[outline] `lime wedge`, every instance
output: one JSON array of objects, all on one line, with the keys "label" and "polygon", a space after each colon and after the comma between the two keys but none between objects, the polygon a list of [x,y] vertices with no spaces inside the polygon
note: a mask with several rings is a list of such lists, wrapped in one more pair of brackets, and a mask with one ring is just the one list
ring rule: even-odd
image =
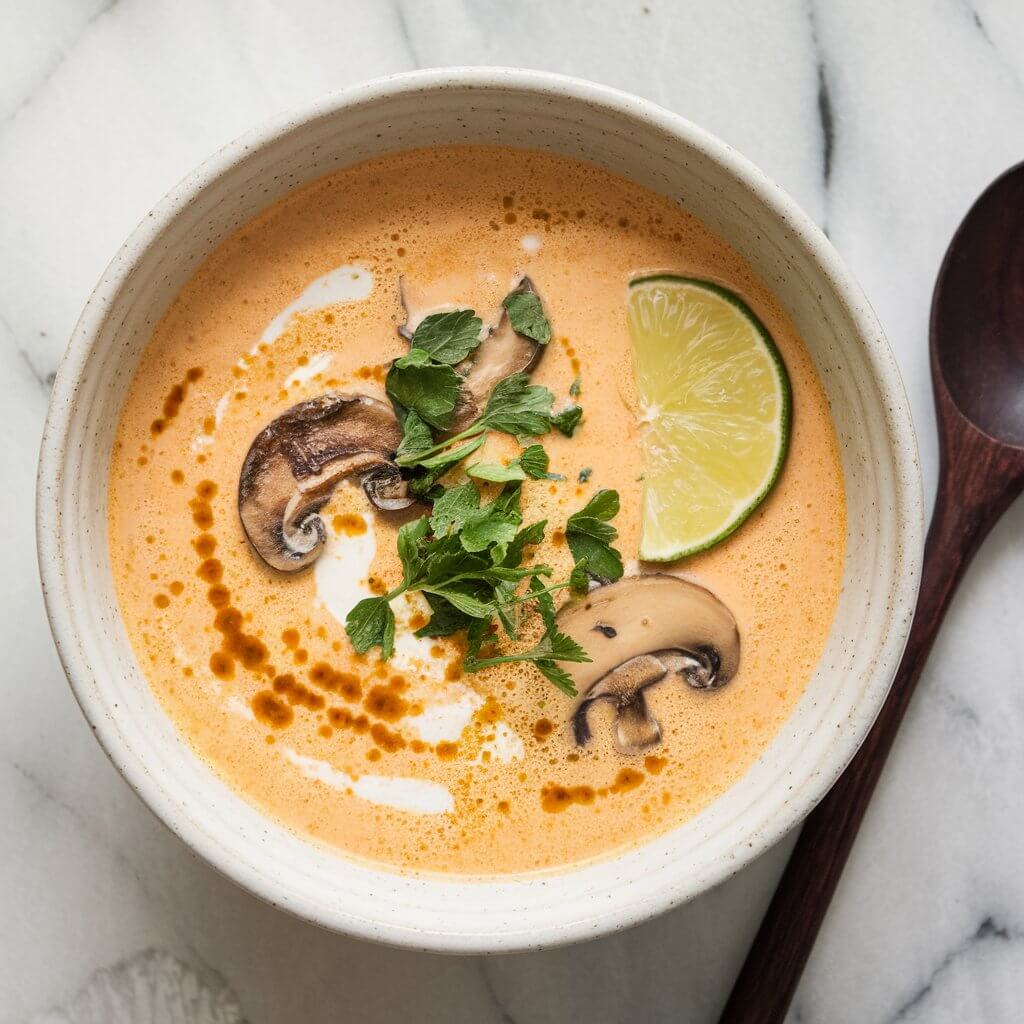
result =
[{"label": "lime wedge", "polygon": [[736,530],[765,498],[779,475],[787,451],[791,416],[791,389],[785,365],[767,330],[741,298],[716,284],[664,274],[635,280],[628,287],[627,312],[640,405],[645,463],[640,558],[653,561],[670,561],[711,548]]}]

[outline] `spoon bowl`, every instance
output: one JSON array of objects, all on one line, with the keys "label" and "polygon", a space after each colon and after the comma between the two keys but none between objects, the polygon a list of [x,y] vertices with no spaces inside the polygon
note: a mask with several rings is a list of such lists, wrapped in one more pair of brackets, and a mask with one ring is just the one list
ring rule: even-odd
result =
[{"label": "spoon bowl", "polygon": [[1017,448],[1024,446],[1024,164],[1019,164],[997,179],[975,203],[955,235],[939,275],[932,311],[931,341],[935,386],[943,385],[960,414],[991,439]]}]

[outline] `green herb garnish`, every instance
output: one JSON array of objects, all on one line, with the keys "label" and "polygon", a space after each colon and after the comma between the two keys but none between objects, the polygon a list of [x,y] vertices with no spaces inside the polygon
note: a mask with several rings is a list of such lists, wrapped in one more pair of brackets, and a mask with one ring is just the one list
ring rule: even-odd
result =
[{"label": "green herb garnish", "polygon": [[563,475],[548,472],[549,457],[541,444],[532,444],[523,450],[518,458],[511,461],[506,465],[494,463],[477,463],[469,466],[466,471],[469,476],[489,482],[503,482],[522,481],[528,478],[536,479],[565,480]]},{"label": "green herb garnish", "polygon": [[569,395],[574,398],[579,397],[581,390],[581,376],[577,375],[574,379],[569,388]]},{"label": "green herb garnish", "polygon": [[[403,570],[402,582],[387,594],[362,600],[350,612],[345,623],[353,648],[361,654],[378,645],[385,660],[393,654],[395,624],[390,602],[405,592],[421,591],[431,606],[432,618],[417,633],[422,636],[445,636],[466,629],[470,648],[463,662],[468,672],[496,664],[528,660],[565,693],[575,693],[570,677],[557,663],[590,660],[583,648],[556,630],[551,594],[570,586],[569,581],[545,585],[553,570],[547,565],[522,566],[527,547],[543,540],[546,523],[540,522],[523,527],[519,495],[519,481],[507,484],[496,499],[481,505],[479,491],[471,481],[442,491],[435,501],[432,514],[401,526],[396,543]],[[480,647],[499,625],[510,639],[517,638],[522,605],[536,603],[545,629],[539,641],[527,650],[481,659]]]},{"label": "green herb garnish", "polygon": [[567,437],[571,438],[579,425],[583,415],[583,409],[577,405],[572,405],[551,417],[551,425]]},{"label": "green herb garnish", "polygon": [[446,429],[451,424],[459,393],[459,376],[450,366],[434,361],[426,351],[413,347],[407,354],[394,361],[386,379],[386,389],[389,396],[404,409],[415,412],[423,422],[440,429]]},{"label": "green herb garnish", "polygon": [[[410,351],[392,363],[385,385],[404,427],[395,462],[409,472],[409,492],[434,503],[431,514],[401,526],[396,543],[403,570],[402,582],[388,593],[359,601],[348,614],[345,625],[353,647],[360,655],[378,646],[385,661],[394,653],[395,621],[390,603],[404,593],[421,592],[431,608],[431,619],[415,633],[422,637],[442,637],[465,631],[468,643],[463,667],[472,672],[497,664],[529,662],[566,695],[576,695],[571,676],[561,664],[591,661],[579,643],[557,629],[553,594],[568,588],[585,594],[591,577],[610,580],[623,575],[621,556],[611,545],[618,535],[609,522],[619,510],[615,491],[599,491],[583,509],[568,518],[565,534],[576,563],[568,580],[551,583],[552,569],[544,564],[522,565],[530,548],[544,541],[547,521],[523,525],[521,486],[526,480],[565,479],[550,470],[549,455],[536,439],[555,429],[571,438],[584,413],[577,404],[552,415],[553,394],[545,387],[531,384],[526,373],[513,374],[496,383],[481,414],[463,430],[437,441],[436,433],[451,429],[463,380],[453,368],[480,346],[482,323],[473,310],[464,309],[427,316],[415,330]],[[546,345],[553,335],[538,295],[517,290],[502,301],[514,332]],[[524,448],[510,463],[476,462],[467,467],[468,482],[446,488],[438,480],[483,445],[489,430],[516,436]],[[541,638],[526,650],[482,654],[483,646],[497,641],[501,632],[512,641],[518,639],[525,614],[540,616]],[[503,485],[496,498],[484,504],[474,479]],[[580,394],[580,377],[569,388],[573,399]],[[590,469],[580,471],[580,483],[590,477]]]},{"label": "green herb garnish", "polygon": [[[518,373],[503,379],[495,386],[482,415],[461,432],[430,447],[397,458],[398,464],[405,467],[428,464],[431,457],[465,440],[479,436],[492,429],[515,436],[537,437],[547,433],[551,426],[551,406],[554,396],[546,387],[530,384],[526,374]],[[432,422],[417,408],[420,416],[428,422]]]},{"label": "green herb garnish", "polygon": [[580,470],[578,476],[578,482],[582,484],[587,482],[592,477],[593,469],[589,467],[585,467]]},{"label": "green herb garnish", "polygon": [[617,530],[608,522],[618,513],[620,506],[618,493],[613,490],[603,489],[596,492],[584,508],[570,516],[566,524],[565,532],[566,540],[577,563],[585,560],[586,573],[602,581],[618,580],[624,572],[621,554],[610,544],[618,537]]},{"label": "green herb garnish", "polygon": [[549,343],[552,333],[550,325],[544,314],[540,297],[534,293],[526,291],[514,291],[505,297],[502,303],[508,314],[511,325],[517,333],[545,345]]},{"label": "green herb garnish", "polygon": [[411,347],[428,352],[435,361],[451,365],[458,364],[481,344],[482,321],[471,308],[428,315],[415,330]]},{"label": "green herb garnish", "polygon": [[476,463],[469,466],[466,471],[469,476],[488,482],[501,482],[522,481],[527,478],[526,470],[515,460],[506,465],[495,463]]}]

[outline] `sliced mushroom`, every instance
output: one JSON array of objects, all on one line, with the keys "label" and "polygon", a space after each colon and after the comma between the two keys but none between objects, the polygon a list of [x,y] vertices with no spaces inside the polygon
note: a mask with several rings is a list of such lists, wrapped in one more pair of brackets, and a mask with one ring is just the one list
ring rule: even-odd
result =
[{"label": "sliced mushroom", "polygon": [[610,701],[615,709],[615,744],[622,753],[635,754],[660,742],[661,728],[648,709],[644,691],[671,676],[681,676],[692,688],[707,689],[722,687],[735,676],[740,660],[740,639],[735,619],[727,607],[704,587],[664,573],[632,576],[598,588],[581,600],[566,606],[558,615],[558,628],[579,642],[593,659],[590,663],[567,666],[581,695],[571,721],[577,744],[586,745],[592,737],[588,714],[594,702]]},{"label": "sliced mushroom", "polygon": [[375,507],[388,512],[405,508],[413,503],[393,457],[402,439],[402,430],[390,406],[366,395],[330,392],[294,406],[267,425],[255,438],[243,464],[239,480],[238,505],[243,528],[254,549],[269,566],[290,573],[310,565],[318,556],[325,540],[325,527],[319,513],[343,478],[358,474],[367,497]]},{"label": "sliced mushroom", "polygon": [[[455,368],[464,378],[451,430],[457,433],[480,415],[495,385],[501,380],[515,373],[532,371],[546,346],[515,332],[503,304],[494,321],[488,326],[486,336],[472,355]],[[425,294],[419,294],[403,279],[400,285],[400,295],[406,318],[398,332],[410,343],[416,328],[427,315],[456,308],[449,304],[428,306]],[[509,294],[526,292],[537,294],[529,277],[523,276]]]}]

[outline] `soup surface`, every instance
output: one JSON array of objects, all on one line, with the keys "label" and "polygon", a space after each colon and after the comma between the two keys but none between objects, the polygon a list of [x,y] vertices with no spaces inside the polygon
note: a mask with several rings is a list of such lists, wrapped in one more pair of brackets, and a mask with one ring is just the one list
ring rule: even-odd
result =
[{"label": "soup surface", "polygon": [[[543,153],[455,146],[394,154],[332,174],[278,202],[223,243],[185,286],[154,331],[126,399],[109,474],[109,542],[120,607],[136,656],[157,697],[194,750],[233,788],[287,827],[361,859],[421,871],[491,874],[559,868],[621,850],[684,823],[732,785],[760,755],[800,698],[824,648],[839,594],[846,530],[842,473],[827,401],[809,356],[786,315],[741,257],[697,220],[664,198],[591,165]],[[302,400],[336,389],[383,398],[386,366],[409,347],[395,329],[403,321],[399,281],[488,319],[524,272],[540,294],[554,334],[530,378],[554,392],[557,408],[576,394],[585,416],[572,439],[553,432],[542,439],[558,480],[526,480],[521,495],[524,522],[547,519],[547,537],[532,555],[564,580],[573,566],[564,523],[602,487],[619,491],[618,541],[629,574],[652,571],[678,574],[711,590],[735,616],[743,649],[738,671],[722,689],[697,689],[676,681],[646,690],[648,710],[660,724],[661,741],[632,756],[615,749],[611,703],[592,707],[590,743],[579,744],[569,724],[574,703],[527,663],[464,672],[460,637],[416,638],[429,612],[419,593],[396,598],[396,652],[389,662],[353,652],[343,622],[357,600],[392,588],[402,575],[395,544],[396,528],[423,511],[374,512],[356,483],[343,484],[323,511],[328,545],[313,567],[295,575],[276,572],[257,558],[240,524],[237,501],[240,468],[254,437],[268,422]],[[792,380],[793,414],[789,453],[776,486],[741,529],[707,552],[661,566],[638,564],[643,459],[626,310],[627,284],[638,275],[664,271],[719,282],[744,298],[773,336]],[[520,452],[514,437],[492,434],[475,458],[498,462]]]}]

